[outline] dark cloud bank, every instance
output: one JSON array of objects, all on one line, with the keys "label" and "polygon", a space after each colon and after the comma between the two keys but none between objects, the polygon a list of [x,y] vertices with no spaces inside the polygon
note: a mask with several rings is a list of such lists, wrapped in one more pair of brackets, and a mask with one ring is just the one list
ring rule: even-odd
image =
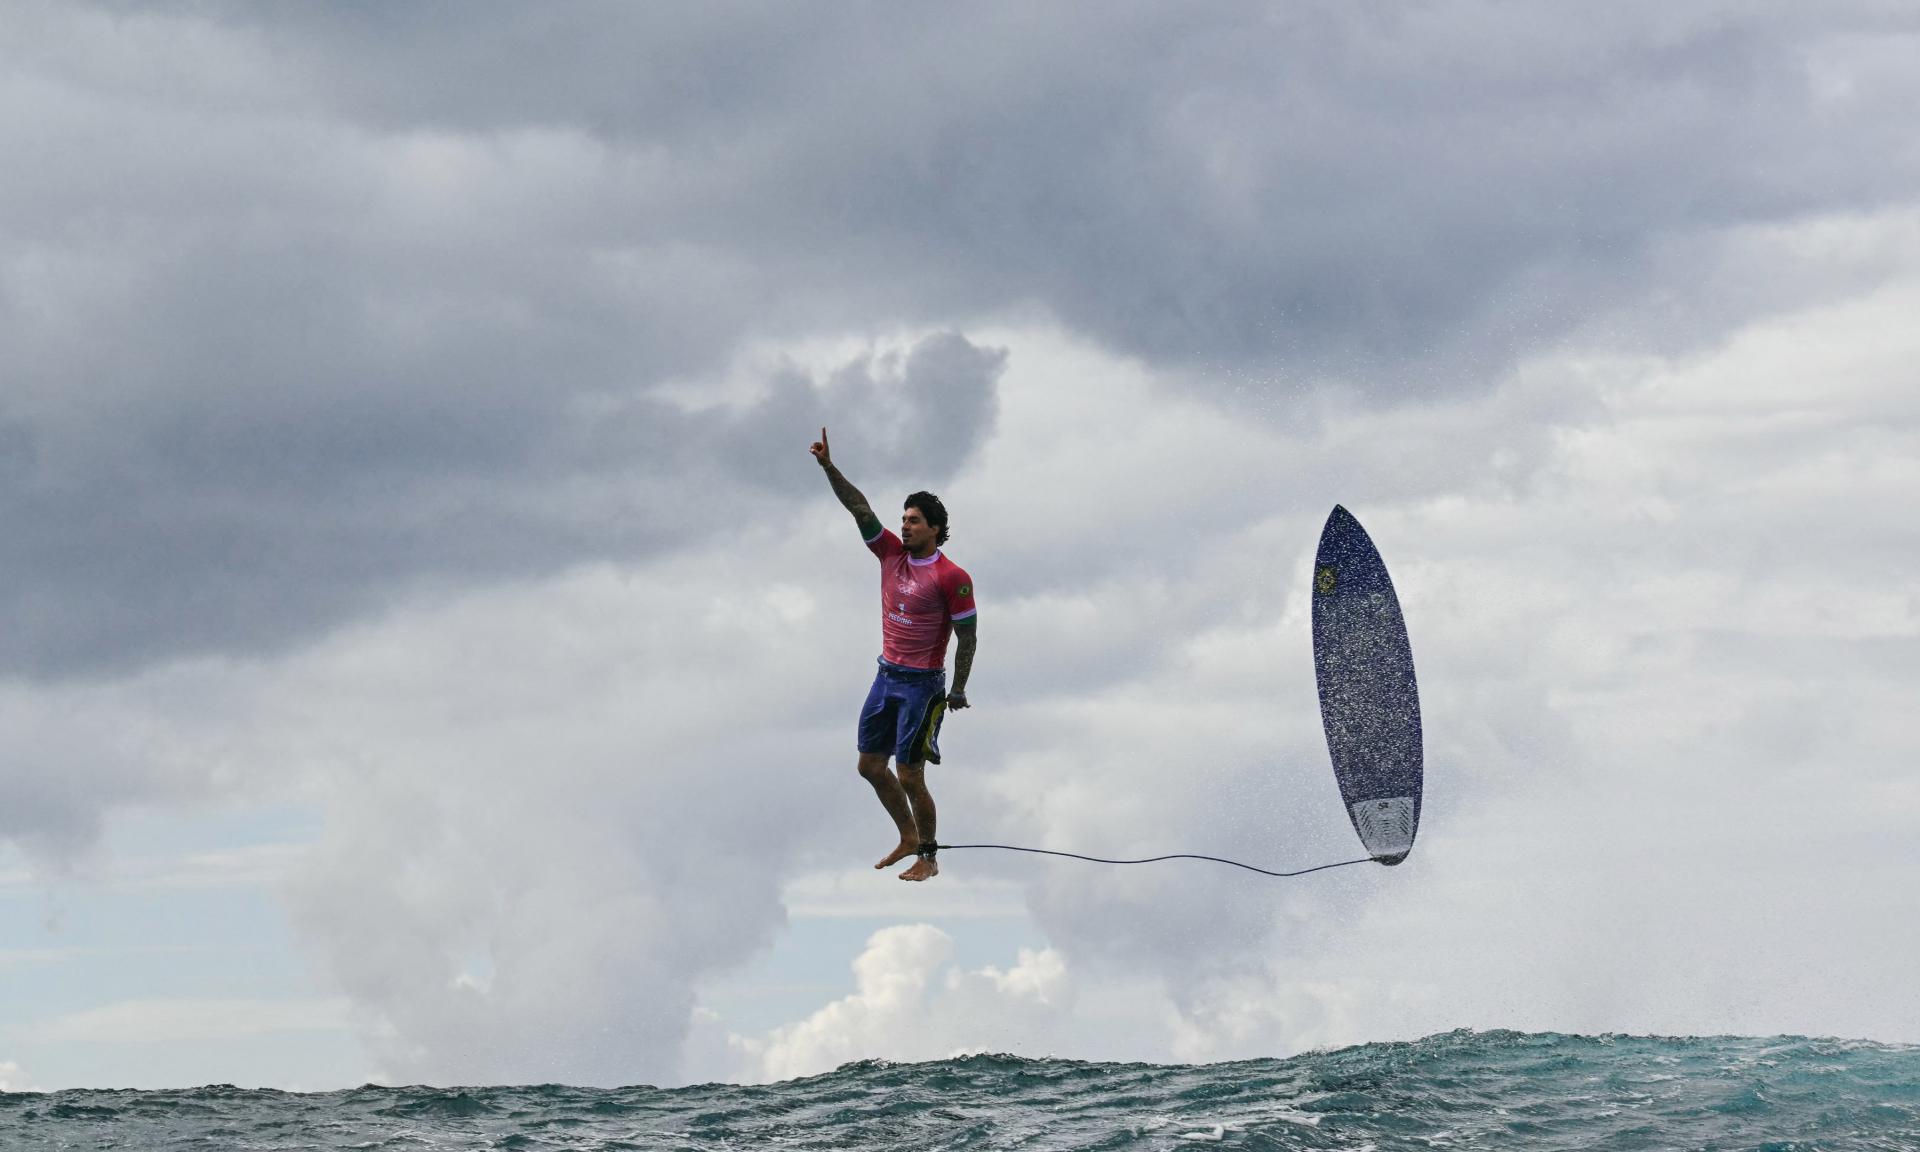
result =
[{"label": "dark cloud bank", "polygon": [[[500,578],[674,545],[712,516],[679,493],[758,501],[769,516],[820,494],[786,467],[798,436],[863,397],[777,379],[758,408],[692,414],[648,397],[656,385],[712,377],[750,341],[973,324],[1041,312],[1112,348],[1260,392],[1331,378],[1384,396],[1462,384],[1660,284],[1663,258],[1721,229],[1910,200],[1920,151],[1898,115],[1920,85],[1887,46],[1914,42],[1916,20],[1884,6],[1521,8],[1506,6],[923,6],[335,5],[292,8],[24,5],[9,8],[7,175],[0,179],[0,568],[1,668],[34,675],[102,671],[205,650],[267,650],[374,607],[411,582]],[[997,358],[952,335],[924,346],[897,382],[903,409],[948,422],[951,447],[923,465],[936,483],[983,433]]]}]

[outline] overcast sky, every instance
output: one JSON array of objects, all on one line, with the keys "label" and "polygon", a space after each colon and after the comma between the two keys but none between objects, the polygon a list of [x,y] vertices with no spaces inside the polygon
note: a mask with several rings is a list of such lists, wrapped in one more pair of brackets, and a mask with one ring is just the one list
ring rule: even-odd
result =
[{"label": "overcast sky", "polygon": [[[0,1],[0,988],[0,1087],[756,1080],[979,1049],[1094,1059],[1217,1060],[1471,1028],[1835,1035],[1920,1042],[1920,735],[1920,519],[1920,14],[1901,4],[683,4],[139,5]],[[944,836],[1121,856],[1200,851],[1291,869],[1356,854],[1319,733],[1308,634],[1312,545],[1335,502],[1366,524],[1399,585],[1424,693],[1429,791],[1409,862],[1277,881],[1197,862],[1119,869],[993,853],[951,853],[927,886],[871,871],[893,831],[854,769],[854,723],[878,646],[874,564],[806,451],[824,423],[841,466],[888,520],[909,490],[939,491],[982,610],[971,709],[950,718],[934,783]]]}]

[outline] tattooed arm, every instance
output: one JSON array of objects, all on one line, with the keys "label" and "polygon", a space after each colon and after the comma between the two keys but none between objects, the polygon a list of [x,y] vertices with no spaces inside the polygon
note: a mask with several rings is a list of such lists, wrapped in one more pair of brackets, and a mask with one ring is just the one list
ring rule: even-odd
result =
[{"label": "tattooed arm", "polygon": [[882,524],[871,508],[863,494],[846,479],[831,461],[826,428],[822,427],[820,440],[812,445],[810,450],[822,467],[836,496],[854,517],[864,540],[870,540],[882,531]]},{"label": "tattooed arm", "polygon": [[948,700],[949,710],[969,707],[965,692],[965,686],[969,677],[977,645],[977,615],[954,622],[954,630],[958,638],[953,681]]}]

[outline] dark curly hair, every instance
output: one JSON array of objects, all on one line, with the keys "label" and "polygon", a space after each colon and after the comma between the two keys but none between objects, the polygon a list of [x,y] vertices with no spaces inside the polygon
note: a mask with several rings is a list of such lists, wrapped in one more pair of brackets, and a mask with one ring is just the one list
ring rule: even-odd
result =
[{"label": "dark curly hair", "polygon": [[917,508],[929,524],[937,530],[936,545],[944,545],[949,537],[948,526],[948,515],[944,505],[936,495],[926,491],[918,491],[908,496],[903,503],[903,511],[908,508]]}]

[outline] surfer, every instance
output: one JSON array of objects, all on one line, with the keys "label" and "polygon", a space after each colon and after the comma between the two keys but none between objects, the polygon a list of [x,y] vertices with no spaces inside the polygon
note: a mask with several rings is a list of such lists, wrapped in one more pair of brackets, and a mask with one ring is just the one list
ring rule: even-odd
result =
[{"label": "surfer", "polygon": [[[912,855],[920,857],[899,878],[919,882],[938,875],[935,805],[925,782],[925,764],[941,762],[936,740],[944,710],[968,708],[965,690],[976,648],[977,620],[970,576],[939,550],[948,538],[948,515],[940,499],[926,491],[914,492],[904,502],[899,536],[885,529],[863,495],[832,464],[825,427],[811,450],[840,501],[853,516],[866,544],[881,563],[882,654],[858,724],[858,773],[870,783],[899,830],[899,844],[874,866],[882,870]],[[951,691],[947,690],[944,664],[949,638],[959,634]],[[898,771],[889,770],[890,754]]]}]

